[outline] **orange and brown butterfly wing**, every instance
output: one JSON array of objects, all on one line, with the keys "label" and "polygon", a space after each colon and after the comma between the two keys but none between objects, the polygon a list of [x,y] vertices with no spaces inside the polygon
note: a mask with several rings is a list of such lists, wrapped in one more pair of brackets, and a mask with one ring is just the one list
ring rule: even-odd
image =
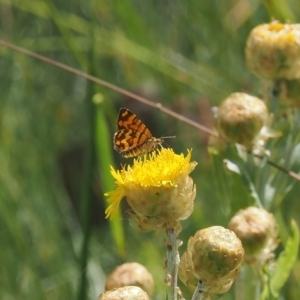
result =
[{"label": "orange and brown butterfly wing", "polygon": [[150,138],[148,136],[138,131],[134,131],[130,129],[121,129],[116,132],[114,136],[114,148],[118,151],[122,153],[123,152],[128,151],[132,149],[140,146],[147,142]]},{"label": "orange and brown butterfly wing", "polygon": [[114,136],[114,148],[121,153],[124,157],[130,157],[138,155],[148,149],[144,147],[148,141],[152,138],[152,135],[148,128],[146,127],[138,117],[127,109],[121,107],[117,121],[117,125],[118,129]]},{"label": "orange and brown butterfly wing", "polygon": [[149,137],[153,137],[150,131],[137,116],[127,109],[125,108],[121,108],[119,112],[118,118],[117,121],[117,126],[118,130],[126,129],[130,129],[134,131],[137,131]]}]

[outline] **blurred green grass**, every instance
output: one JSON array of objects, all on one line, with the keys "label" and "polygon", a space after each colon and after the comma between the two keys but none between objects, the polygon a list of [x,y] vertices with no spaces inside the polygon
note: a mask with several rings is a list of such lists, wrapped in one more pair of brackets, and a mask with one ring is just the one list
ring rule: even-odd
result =
[{"label": "blurred green grass", "polygon": [[[119,256],[108,223],[104,218],[104,193],[108,190],[102,185],[110,165],[97,165],[95,155],[90,163],[91,181],[88,185],[90,208],[85,216],[91,233],[87,243],[88,266],[83,269],[80,263],[84,236],[82,217],[82,183],[84,179],[85,159],[91,139],[91,113],[98,108],[91,102],[93,94],[102,93],[101,116],[111,137],[115,129],[115,119],[119,108],[124,106],[133,110],[151,129],[156,137],[173,133],[177,138],[169,144],[178,152],[193,147],[193,157],[199,164],[192,175],[197,185],[197,196],[193,216],[183,223],[183,231],[180,237],[184,242],[200,228],[213,225],[226,225],[232,213],[246,204],[238,196],[247,192],[233,180],[225,183],[224,189],[229,193],[222,193],[217,181],[212,181],[214,171],[206,153],[207,137],[190,127],[105,88],[94,85],[79,77],[0,46],[0,236],[1,246],[0,299],[77,299],[83,274],[87,270],[88,294],[81,299],[96,299],[103,288],[104,273],[111,271],[119,262],[135,260],[146,265],[155,276],[157,285],[155,299],[162,299],[164,291],[164,254],[163,237],[141,233],[125,214],[121,216],[125,232],[126,257]],[[5,40],[92,74],[164,105],[207,126],[211,126],[210,107],[217,104],[231,92],[242,91],[259,96],[260,82],[245,68],[243,51],[247,35],[253,27],[270,19],[262,3],[256,0],[228,1],[140,1],[136,0],[112,1],[42,1],[0,0],[0,37]],[[289,220],[292,216],[299,224],[299,188],[296,184],[287,196],[284,192],[273,209],[281,207],[282,219]],[[297,299],[299,292],[299,273],[296,267],[283,293],[283,299]],[[293,137],[282,139],[274,158],[281,159],[287,140],[292,148],[298,138],[295,132]],[[285,1],[293,13],[294,21],[299,22],[300,8],[297,1]],[[258,185],[268,180],[269,172],[275,172],[268,167],[267,173],[261,175]],[[111,138],[101,136],[99,149],[103,138],[103,147],[111,143]],[[115,164],[127,162],[113,152]],[[220,170],[219,176],[225,178]]]}]

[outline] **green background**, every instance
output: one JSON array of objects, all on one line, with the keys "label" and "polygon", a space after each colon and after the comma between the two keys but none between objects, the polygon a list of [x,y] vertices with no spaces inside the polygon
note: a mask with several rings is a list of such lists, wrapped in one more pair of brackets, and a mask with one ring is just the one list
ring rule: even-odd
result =
[{"label": "green background", "polygon": [[[193,159],[199,164],[191,175],[197,187],[194,212],[190,218],[182,223],[183,231],[179,237],[185,243],[179,251],[184,252],[188,238],[201,228],[216,225],[226,226],[231,216],[238,210],[254,203],[245,184],[236,175],[224,170],[221,157],[210,158],[207,152],[208,136],[195,128],[125,96],[66,71],[0,45],[0,299],[96,299],[103,288],[106,274],[125,261],[136,261],[145,265],[154,276],[156,284],[154,299],[164,299],[164,234],[142,233],[128,217],[125,202],[117,222],[111,223],[104,218],[105,202],[104,193],[115,188],[109,172],[110,163],[119,168],[120,163],[130,163],[131,159],[123,159],[113,150],[112,137],[115,131],[115,121],[120,107],[127,107],[137,114],[151,130],[154,136],[176,135],[176,139],[166,141],[179,154],[193,147]],[[257,96],[261,96],[261,82],[248,71],[244,63],[244,50],[247,37],[253,27],[271,20],[272,16],[299,23],[300,9],[299,1],[268,2],[269,6],[257,0],[163,1],[145,0],[99,1],[0,0],[0,37],[4,40],[78,69],[165,106],[209,128],[213,126],[211,107],[217,105],[231,93],[241,91]],[[299,221],[299,183],[265,164],[257,173],[256,166],[251,166],[253,181],[265,207],[275,213],[280,223],[280,236],[283,241],[287,239],[291,217]],[[300,164],[297,155],[299,117],[288,123],[279,114],[276,125],[284,133],[282,138],[269,144],[272,160],[298,172]],[[298,260],[282,292],[282,299],[297,299],[300,292]],[[223,299],[235,299],[233,290]]]}]

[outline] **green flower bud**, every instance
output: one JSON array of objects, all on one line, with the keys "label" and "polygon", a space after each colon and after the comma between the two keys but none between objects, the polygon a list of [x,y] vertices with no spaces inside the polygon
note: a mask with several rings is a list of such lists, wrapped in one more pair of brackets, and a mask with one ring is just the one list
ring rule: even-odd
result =
[{"label": "green flower bud", "polygon": [[278,237],[278,228],[274,216],[263,208],[249,207],[247,209],[238,211],[232,218],[229,223],[228,227],[235,232],[237,236],[241,241],[245,250],[245,261],[250,264],[255,265],[262,266],[273,257],[273,252],[276,248],[278,244],[277,235]]},{"label": "green flower bud", "polygon": [[259,133],[268,119],[268,110],[264,102],[260,99],[244,93],[233,93],[219,105],[216,118],[216,127],[219,133],[226,141],[243,145],[248,149],[251,150]]},{"label": "green flower bud", "polygon": [[247,40],[245,52],[246,64],[251,71],[257,76],[264,79],[277,79],[281,78],[290,79],[295,79],[300,78],[300,24],[282,24],[276,21],[271,23],[257,26],[251,32]]},{"label": "green flower bud", "polygon": [[127,286],[121,288],[115,289],[111,291],[108,291],[99,295],[98,300],[150,300],[146,292],[144,292],[141,288],[134,286]]},{"label": "green flower bud", "polygon": [[126,263],[119,266],[109,275],[106,281],[105,288],[106,291],[121,287],[128,286],[137,286],[144,290],[150,297],[153,293],[154,285],[153,277],[149,272],[144,266],[140,264],[135,262]]},{"label": "green flower bud", "polygon": [[228,291],[237,275],[239,274],[241,265],[244,259],[244,251],[240,241],[232,231],[219,226],[214,226],[198,231],[194,236],[189,239],[187,250],[183,255],[179,267],[179,279],[187,286],[189,290],[194,290],[199,280],[204,285],[203,292],[210,294],[215,294],[224,293]]}]

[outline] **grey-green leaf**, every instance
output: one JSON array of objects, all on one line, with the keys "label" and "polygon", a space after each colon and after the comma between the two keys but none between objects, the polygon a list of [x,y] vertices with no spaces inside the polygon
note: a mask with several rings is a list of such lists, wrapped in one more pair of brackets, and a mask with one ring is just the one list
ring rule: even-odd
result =
[{"label": "grey-green leaf", "polygon": [[271,280],[270,284],[273,295],[276,297],[278,296],[280,291],[286,282],[294,265],[296,261],[298,256],[299,244],[299,230],[294,220],[292,220],[291,223],[292,235],[288,239],[285,245],[285,249],[280,255],[276,263],[276,268]]}]

